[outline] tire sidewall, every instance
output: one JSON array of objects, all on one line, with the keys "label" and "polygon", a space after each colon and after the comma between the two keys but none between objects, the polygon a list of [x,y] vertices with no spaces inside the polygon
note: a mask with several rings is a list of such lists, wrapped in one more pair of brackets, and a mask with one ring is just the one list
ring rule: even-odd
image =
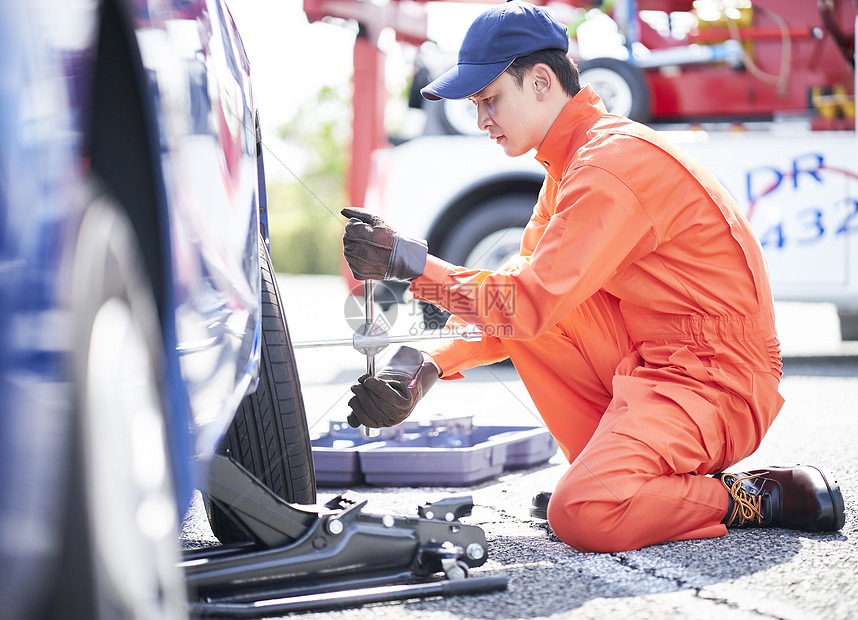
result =
[{"label": "tire sidewall", "polygon": [[[166,434],[163,396],[160,382],[163,347],[154,296],[144,269],[136,238],[128,218],[107,193],[93,185],[94,196],[82,219],[71,269],[73,345],[70,360],[74,391],[76,429],[73,438],[69,512],[64,564],[74,566],[73,575],[63,575],[60,589],[76,588],[75,599],[81,610],[95,618],[123,617],[139,614],[160,618],[187,618],[187,599],[179,562],[178,515]],[[128,338],[117,342],[106,339],[103,324],[118,323]],[[111,375],[122,379],[112,384],[99,380]],[[134,353],[122,347],[132,342]],[[121,360],[122,369],[116,368],[115,360]]]}]

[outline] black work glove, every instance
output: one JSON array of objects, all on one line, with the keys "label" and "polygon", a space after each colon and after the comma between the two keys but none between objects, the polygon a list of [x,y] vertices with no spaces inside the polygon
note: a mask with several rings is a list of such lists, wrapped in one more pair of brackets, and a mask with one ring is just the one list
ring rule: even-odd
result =
[{"label": "black work glove", "polygon": [[413,348],[402,345],[386,366],[374,375],[362,375],[351,389],[354,394],[348,404],[353,410],[346,419],[350,426],[356,428],[361,425],[373,428],[394,426],[405,420],[425,393],[439,378],[438,370],[432,362],[424,360],[423,353]]},{"label": "black work glove", "polygon": [[422,274],[425,267],[428,249],[425,241],[401,237],[380,218],[362,209],[345,208],[340,213],[348,219],[343,237],[343,249],[345,258],[354,277],[359,280],[373,279],[378,280],[410,280]]}]

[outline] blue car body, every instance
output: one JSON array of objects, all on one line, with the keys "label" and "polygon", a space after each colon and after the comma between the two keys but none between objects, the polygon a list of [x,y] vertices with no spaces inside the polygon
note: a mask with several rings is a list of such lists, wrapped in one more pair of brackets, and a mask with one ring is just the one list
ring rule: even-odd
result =
[{"label": "blue car body", "polygon": [[[55,498],[61,494],[72,419],[69,360],[72,339],[69,311],[70,288],[69,262],[93,182],[103,184],[128,209],[154,290],[163,341],[163,371],[160,378],[177,502],[184,507],[241,400],[255,389],[260,355],[260,301],[259,244],[268,242],[258,116],[251,91],[249,65],[238,33],[224,0],[29,0],[0,2],[0,411],[0,533],[3,556],[20,559],[19,579],[26,577],[27,553],[18,548],[27,532],[48,541],[59,522]],[[95,150],[100,150],[99,175],[93,173]]]}]

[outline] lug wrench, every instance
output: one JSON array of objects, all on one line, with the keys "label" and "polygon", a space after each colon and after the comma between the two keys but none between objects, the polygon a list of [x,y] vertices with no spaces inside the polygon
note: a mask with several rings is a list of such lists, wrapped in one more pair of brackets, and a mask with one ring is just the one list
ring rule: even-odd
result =
[{"label": "lug wrench", "polygon": [[[375,375],[375,356],[391,344],[405,343],[452,338],[474,341],[482,339],[482,333],[477,328],[456,332],[436,334],[389,336],[385,330],[377,325],[375,321],[374,294],[375,280],[364,280],[364,296],[365,300],[364,315],[364,324],[356,331],[351,339],[339,339],[293,342],[294,349],[336,346],[345,346],[349,345],[366,356],[367,364],[367,374]],[[362,427],[364,435],[368,437],[377,437],[380,433],[380,429]]]}]

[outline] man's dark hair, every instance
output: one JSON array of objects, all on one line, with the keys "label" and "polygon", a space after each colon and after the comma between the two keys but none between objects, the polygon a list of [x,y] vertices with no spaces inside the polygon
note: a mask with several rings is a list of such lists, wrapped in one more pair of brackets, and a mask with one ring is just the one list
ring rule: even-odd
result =
[{"label": "man's dark hair", "polygon": [[580,90],[580,82],[578,70],[571,59],[561,49],[544,49],[522,57],[516,58],[506,70],[514,79],[518,86],[522,87],[525,74],[537,64],[544,63],[555,73],[564,92],[571,96],[576,95]]}]

